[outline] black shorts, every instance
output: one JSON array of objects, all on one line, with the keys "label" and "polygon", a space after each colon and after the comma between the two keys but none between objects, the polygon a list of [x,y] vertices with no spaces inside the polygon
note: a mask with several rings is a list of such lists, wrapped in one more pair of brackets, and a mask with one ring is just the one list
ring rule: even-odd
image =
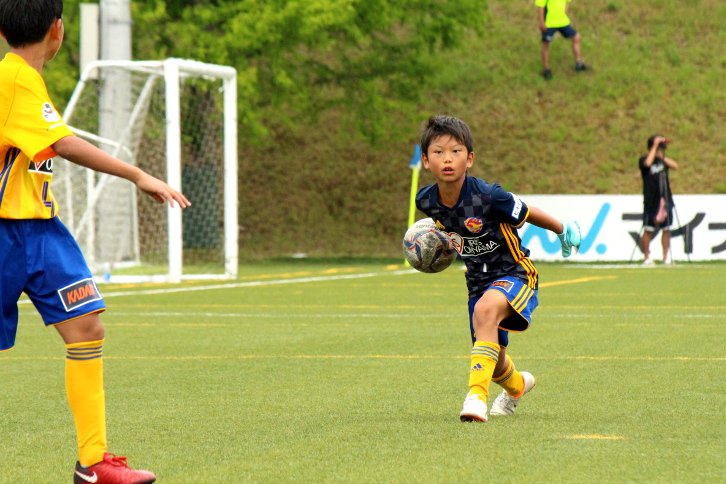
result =
[{"label": "black shorts", "polygon": [[661,229],[667,231],[671,229],[673,218],[673,207],[670,203],[666,210],[667,214],[665,221],[660,224],[656,223],[655,219],[659,210],[659,206],[649,207],[644,207],[643,218],[643,229],[650,232],[654,232]]},{"label": "black shorts", "polygon": [[565,38],[571,38],[577,35],[577,31],[569,23],[567,26],[556,28],[547,28],[546,32],[542,33],[542,42],[551,43],[554,37],[555,33],[559,31]]}]

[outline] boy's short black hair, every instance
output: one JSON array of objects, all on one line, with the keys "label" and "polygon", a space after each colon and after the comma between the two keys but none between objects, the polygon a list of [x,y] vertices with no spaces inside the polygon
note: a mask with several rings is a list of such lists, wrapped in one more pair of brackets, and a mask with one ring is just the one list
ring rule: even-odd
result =
[{"label": "boy's short black hair", "polygon": [[467,148],[468,153],[473,153],[473,137],[469,128],[464,122],[457,118],[449,116],[440,115],[436,115],[430,117],[424,125],[421,141],[421,145],[422,153],[428,156],[428,149],[432,141],[443,136],[449,135],[462,144]]},{"label": "boy's short black hair", "polygon": [[45,37],[53,23],[58,19],[62,18],[63,0],[0,0],[0,30],[11,47],[17,48],[41,42]]}]

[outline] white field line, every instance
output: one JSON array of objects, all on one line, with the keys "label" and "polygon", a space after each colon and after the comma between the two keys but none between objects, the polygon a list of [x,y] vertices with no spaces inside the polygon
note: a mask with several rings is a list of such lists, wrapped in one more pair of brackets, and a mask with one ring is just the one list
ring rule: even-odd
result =
[{"label": "white field line", "polygon": [[[283,284],[316,282],[351,279],[365,278],[379,276],[400,275],[417,273],[416,269],[410,269],[380,273],[372,273],[354,274],[331,276],[322,276],[293,279],[284,279],[264,281],[256,281],[236,283],[210,285],[206,286],[179,287],[173,288],[157,289],[134,291],[121,291],[102,294],[104,299],[111,297],[138,295],[148,295],[209,290],[245,287],[264,286]],[[30,300],[22,300],[17,304],[29,304]]]},{"label": "white field line", "polygon": [[[323,318],[384,318],[397,319],[414,318],[419,319],[423,317],[427,319],[436,318],[466,318],[466,312],[456,313],[433,313],[427,312],[423,315],[419,313],[399,314],[349,313],[314,314],[296,313],[237,313],[199,312],[186,311],[182,312],[153,311],[131,312],[112,309],[104,314],[104,318],[111,316],[185,317],[210,317],[233,318],[252,318],[271,319],[278,318],[282,319]],[[611,314],[582,314],[560,313],[546,313],[538,315],[536,319],[554,318],[561,319],[614,319]],[[688,314],[674,316],[678,319],[726,319],[726,314]],[[663,314],[644,314],[633,316],[633,319],[663,319]],[[24,316],[39,315],[35,310],[21,311]],[[664,326],[670,324],[664,322]]]},{"label": "white field line", "polygon": [[[383,355],[369,354],[367,355],[200,355],[178,356],[108,356],[104,355],[104,359],[123,360],[241,360],[264,359],[390,359],[406,359],[413,360],[428,359],[449,360],[453,359],[462,360],[469,360],[471,355]],[[670,357],[626,356],[518,356],[518,360],[542,360],[546,361],[559,360],[617,361],[690,361],[694,362],[707,361],[726,361],[726,357],[700,357],[676,356]],[[2,356],[2,360],[63,360],[66,356]]]}]

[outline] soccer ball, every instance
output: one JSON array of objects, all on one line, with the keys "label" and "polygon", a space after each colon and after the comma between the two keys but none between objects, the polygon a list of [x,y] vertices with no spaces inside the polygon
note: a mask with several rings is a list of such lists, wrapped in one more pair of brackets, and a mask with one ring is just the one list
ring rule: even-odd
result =
[{"label": "soccer ball", "polygon": [[416,221],[407,231],[403,240],[403,248],[406,259],[413,268],[423,273],[434,273],[444,271],[456,259],[457,253],[453,246],[450,236],[444,232],[439,230],[431,218]]}]

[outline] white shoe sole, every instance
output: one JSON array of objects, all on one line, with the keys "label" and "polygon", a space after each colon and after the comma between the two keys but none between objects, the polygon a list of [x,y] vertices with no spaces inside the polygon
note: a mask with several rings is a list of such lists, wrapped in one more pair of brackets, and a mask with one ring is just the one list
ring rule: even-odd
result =
[{"label": "white shoe sole", "polygon": [[487,418],[482,418],[478,416],[474,415],[465,414],[461,414],[459,419],[463,422],[480,422],[484,423],[487,422]]}]

